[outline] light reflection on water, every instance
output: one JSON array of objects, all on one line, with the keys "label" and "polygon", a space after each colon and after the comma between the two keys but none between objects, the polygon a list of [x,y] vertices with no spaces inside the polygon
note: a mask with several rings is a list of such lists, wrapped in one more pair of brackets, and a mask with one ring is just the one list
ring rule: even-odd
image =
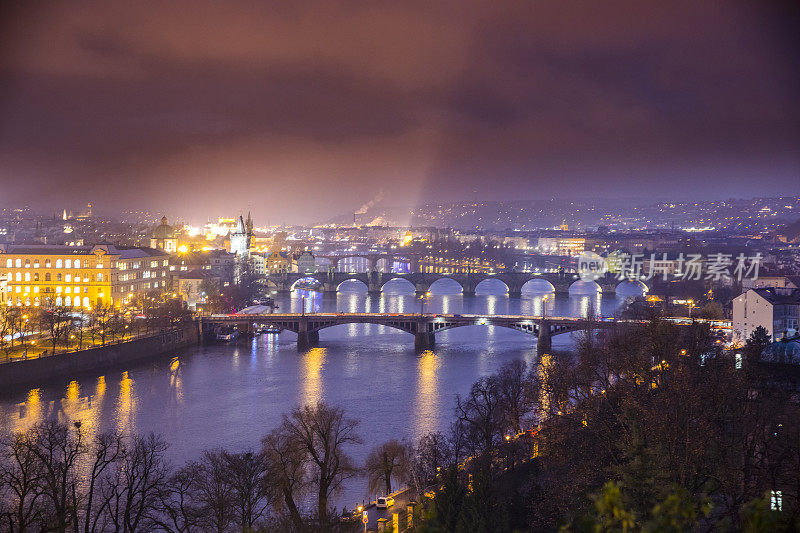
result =
[{"label": "light reflection on water", "polygon": [[[446,431],[453,418],[454,394],[465,393],[476,379],[495,371],[502,363],[520,358],[531,364],[536,360],[535,338],[517,331],[487,326],[464,327],[437,333],[435,350],[415,355],[412,335],[378,325],[340,325],[320,332],[320,346],[298,355],[295,334],[265,335],[226,344],[212,344],[191,348],[152,363],[105,372],[101,375],[70,378],[57,383],[0,397],[0,432],[23,430],[46,417],[81,421],[87,432],[114,430],[162,433],[171,446],[170,458],[176,465],[198,456],[203,449],[219,446],[240,449],[258,446],[262,436],[280,423],[281,415],[298,405],[323,400],[342,407],[349,416],[359,419],[364,444],[353,449],[354,460],[362,461],[373,446],[391,438],[415,439],[430,430]],[[467,298],[443,280],[426,300],[425,311],[439,313],[541,314],[545,308],[548,316],[584,316],[593,309],[610,316],[622,301],[612,296],[524,294],[522,298],[509,298],[504,291]],[[281,312],[302,310],[301,294],[306,296],[306,308],[327,311],[419,312],[420,302],[410,284],[398,283],[380,297],[368,296],[363,289],[332,296],[298,292],[292,297],[278,297]],[[339,505],[362,500],[365,483],[356,481],[346,487]],[[569,335],[553,337],[554,348],[569,346]]]}]

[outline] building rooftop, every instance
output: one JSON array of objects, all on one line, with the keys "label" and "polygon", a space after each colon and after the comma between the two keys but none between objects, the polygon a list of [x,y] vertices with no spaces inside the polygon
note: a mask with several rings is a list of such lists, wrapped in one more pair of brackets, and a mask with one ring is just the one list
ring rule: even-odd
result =
[{"label": "building rooftop", "polygon": [[54,245],[20,244],[21,245],[8,244],[4,245],[0,245],[0,253],[26,255],[93,255],[97,249],[101,249],[112,255],[116,255],[123,259],[128,259],[150,257],[166,257],[170,255],[163,251],[147,247],[119,247],[112,245],[78,246]]},{"label": "building rooftop", "polygon": [[767,288],[758,288],[753,290],[765,299],[774,305],[789,304],[800,304],[800,289],[778,289],[769,287]]}]

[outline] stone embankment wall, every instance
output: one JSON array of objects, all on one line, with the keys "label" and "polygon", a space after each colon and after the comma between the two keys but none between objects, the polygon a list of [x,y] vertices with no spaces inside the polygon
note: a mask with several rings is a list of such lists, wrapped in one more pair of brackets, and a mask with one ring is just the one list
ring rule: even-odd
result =
[{"label": "stone embankment wall", "polygon": [[148,359],[177,349],[196,344],[199,342],[197,327],[193,325],[122,343],[103,346],[76,352],[71,352],[33,359],[0,364],[0,391],[6,388],[36,384],[43,381],[59,378],[64,378]]}]

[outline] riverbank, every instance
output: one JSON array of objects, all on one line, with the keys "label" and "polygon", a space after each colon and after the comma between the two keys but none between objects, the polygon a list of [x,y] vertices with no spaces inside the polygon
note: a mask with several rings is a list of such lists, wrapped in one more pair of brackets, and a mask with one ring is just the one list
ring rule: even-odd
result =
[{"label": "riverbank", "polygon": [[196,326],[192,323],[184,327],[161,332],[150,336],[115,344],[109,344],[84,350],[0,364],[0,389],[30,385],[35,385],[39,382],[97,371],[118,365],[138,362],[173,350],[197,344],[199,340]]}]

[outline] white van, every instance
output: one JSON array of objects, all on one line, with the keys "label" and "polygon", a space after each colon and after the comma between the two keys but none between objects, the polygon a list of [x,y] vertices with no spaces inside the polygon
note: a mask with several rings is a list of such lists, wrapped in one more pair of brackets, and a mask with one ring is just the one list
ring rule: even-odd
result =
[{"label": "white van", "polygon": [[378,497],[376,501],[376,508],[381,509],[386,509],[389,507],[393,506],[395,502],[393,498],[389,496],[383,497]]}]

